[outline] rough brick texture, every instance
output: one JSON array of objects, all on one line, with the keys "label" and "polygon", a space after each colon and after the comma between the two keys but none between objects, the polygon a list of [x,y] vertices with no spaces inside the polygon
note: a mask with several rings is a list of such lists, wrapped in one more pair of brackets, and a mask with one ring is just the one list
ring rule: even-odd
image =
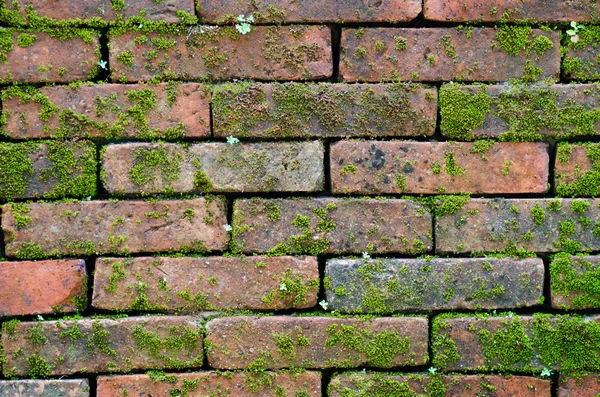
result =
[{"label": "rough brick texture", "polygon": [[592,256],[572,256],[565,253],[554,255],[554,257],[550,264],[552,306],[556,308],[567,309],[595,309],[600,307],[600,295],[597,290],[597,285],[596,280],[600,265],[600,257]]},{"label": "rough brick texture", "polygon": [[64,379],[62,380],[24,380],[0,381],[0,396],[5,397],[25,397],[36,396],[59,397],[86,397],[90,395],[89,390],[89,383],[87,379]]},{"label": "rough brick texture", "polygon": [[594,374],[581,377],[580,379],[566,376],[561,376],[559,382],[558,393],[558,397],[596,397],[600,392],[600,384],[598,375]]},{"label": "rough brick texture", "polygon": [[600,28],[594,25],[581,29],[577,29],[574,35],[569,35],[565,40],[566,45],[563,46],[565,53],[562,64],[563,75],[570,80],[577,80],[581,81],[596,80],[600,79],[600,63],[598,45],[600,42]]},{"label": "rough brick texture", "polygon": [[564,197],[594,197],[598,195],[600,191],[600,180],[599,176],[600,164],[600,145],[596,143],[574,144],[561,143],[558,147],[557,158],[555,165],[556,195]]}]

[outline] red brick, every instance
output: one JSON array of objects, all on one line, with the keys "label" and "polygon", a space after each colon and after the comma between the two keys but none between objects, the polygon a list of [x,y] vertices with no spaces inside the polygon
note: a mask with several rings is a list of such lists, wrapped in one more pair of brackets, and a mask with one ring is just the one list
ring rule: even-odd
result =
[{"label": "red brick", "polygon": [[[530,258],[522,260],[511,259],[481,258],[435,259],[331,259],[327,261],[325,289],[329,309],[349,313],[391,313],[405,311],[512,308],[538,305],[543,295],[544,275],[544,264],[540,258]],[[524,283],[524,273],[527,277]]]},{"label": "red brick", "polygon": [[37,142],[0,143],[0,199],[23,198],[41,198],[88,197],[96,194],[96,178],[97,158],[95,145],[88,141],[64,141],[60,142],[44,141]]},{"label": "red brick", "polygon": [[[318,264],[315,257],[298,258],[290,257],[267,257],[255,256],[244,258],[235,257],[173,258],[138,257],[134,258],[98,258],[95,268],[93,306],[99,309],[112,310],[152,310],[176,312],[196,312],[204,310],[238,309],[265,310],[297,308],[308,308],[316,305],[319,282]],[[280,289],[281,284],[290,285],[285,291]],[[136,287],[140,282],[146,286],[142,289]]]},{"label": "red brick", "polygon": [[370,141],[341,141],[331,146],[330,163],[332,187],[333,193],[457,193],[468,192],[482,194],[544,193],[548,188],[549,164],[548,145],[543,143],[497,143],[486,149],[487,144],[482,148],[471,143]]},{"label": "red brick", "polygon": [[[112,34],[110,44],[111,71],[113,80],[126,81],[145,81],[164,74],[181,79],[192,80],[207,78],[214,79],[236,79],[249,78],[269,80],[307,80],[328,78],[332,75],[333,67],[331,44],[331,32],[328,27],[295,25],[297,26],[254,26],[252,32],[246,35],[239,34],[233,26],[221,27],[203,26],[187,29],[176,35],[152,33],[145,36],[148,40],[140,45],[133,40],[140,37],[139,33],[127,32],[119,36]],[[126,64],[118,61],[118,57],[125,52],[133,55],[133,62]],[[156,51],[157,56],[151,60],[147,55],[151,51]],[[156,38],[166,40],[167,45],[157,44]],[[161,48],[173,45],[167,50]]]},{"label": "red brick", "polygon": [[307,192],[324,190],[324,148],[322,142],[312,142],[279,142],[232,144],[224,143],[208,143],[189,145],[162,143],[131,143],[106,146],[102,159],[102,179],[105,187],[110,193],[129,194],[168,192],[201,192],[205,191],[222,192]]},{"label": "red brick", "polygon": [[4,396],[21,397],[41,396],[50,397],[85,397],[89,396],[89,383],[87,379],[64,379],[60,380],[24,380],[0,381],[0,395]]},{"label": "red brick", "polygon": [[600,145],[592,142],[583,144],[573,144],[563,143],[559,144],[557,151],[557,158],[555,164],[555,177],[556,195],[563,197],[594,197],[598,195],[600,191],[600,180],[598,172],[600,165],[600,161],[596,154]]},{"label": "red brick", "polygon": [[555,255],[551,263],[549,268],[551,279],[551,289],[552,305],[554,308],[567,309],[591,309],[600,307],[600,301],[596,285],[596,275],[600,266],[600,257],[594,256],[571,256],[565,253]]},{"label": "red brick", "polygon": [[214,135],[221,137],[233,136],[240,137],[278,138],[299,137],[382,136],[431,136],[435,132],[437,113],[437,90],[423,85],[411,84],[326,84],[279,83],[267,84],[250,83],[226,83],[215,86],[212,102]]},{"label": "red brick", "polygon": [[[594,231],[600,221],[599,200],[544,199],[471,199],[461,208],[450,213],[442,214],[436,222],[436,252],[468,252],[481,251],[486,252],[501,251],[514,252],[517,248],[538,252],[554,252],[565,251],[574,252],[600,249],[600,239]],[[578,213],[579,206],[589,206]]]},{"label": "red brick", "polygon": [[237,245],[237,249],[247,253],[256,252],[267,252],[280,255],[285,254],[353,253],[368,252],[382,253],[387,252],[417,253],[432,251],[431,216],[422,205],[412,200],[344,199],[323,198],[315,199],[264,199],[254,198],[237,200],[234,204],[233,225],[234,241]]},{"label": "red brick", "polygon": [[2,227],[4,232],[7,256],[25,259],[64,255],[90,255],[108,253],[125,254],[139,252],[182,251],[198,251],[223,249],[227,240],[227,234],[223,225],[227,224],[224,200],[218,199],[209,201],[203,197],[189,200],[147,201],[84,201],[78,202],[36,203],[28,204],[30,221],[26,226],[17,227],[15,211],[8,205],[3,207]]},{"label": "red brick", "polygon": [[[147,375],[103,376],[98,377],[97,397],[111,397],[123,394],[125,389],[130,396],[164,396],[177,395],[177,391],[187,390],[186,396],[193,397],[199,397],[221,393],[238,397],[253,397],[258,395],[266,397],[272,397],[285,395],[294,396],[321,397],[321,377],[319,372],[307,372],[295,374],[272,372],[265,372],[258,375],[249,373],[235,372],[229,373],[207,372],[199,372],[195,373],[175,374],[165,374],[165,378],[154,379]],[[189,386],[185,387],[184,380]]]},{"label": "red brick", "polygon": [[590,21],[597,12],[598,8],[595,3],[584,0],[578,0],[566,2],[562,0],[549,0],[529,2],[525,2],[518,0],[504,0],[489,2],[482,0],[471,1],[467,4],[464,0],[425,0],[423,8],[425,19],[437,21],[466,22],[486,22],[527,20],[534,22],[551,22]]},{"label": "red brick", "polygon": [[[125,137],[143,139],[201,138],[210,136],[210,94],[208,88],[202,85],[193,83],[165,83],[157,85],[140,85],[136,86],[111,84],[71,86],[48,86],[37,89],[29,87],[24,89],[12,88],[3,92],[3,104],[7,121],[3,131],[10,137],[18,139],[58,137],[80,137],[112,139]],[[141,107],[144,124],[136,123]],[[53,114],[47,115],[47,107],[53,107]]]},{"label": "red brick", "polygon": [[273,1],[259,0],[251,3],[244,0],[226,0],[216,3],[210,0],[199,0],[199,12],[202,20],[212,23],[218,23],[229,16],[248,15],[253,15],[256,21],[261,23],[268,22],[281,22],[300,23],[304,22],[319,23],[382,22],[403,22],[415,19],[421,11],[422,6],[419,0],[388,0],[376,2],[365,0],[353,0],[342,2],[325,2],[317,0],[305,0],[301,3],[291,0],[277,0]]},{"label": "red brick", "polygon": [[372,372],[345,372],[334,376],[330,383],[329,397],[339,397],[349,395],[356,397],[367,397],[384,392],[406,391],[406,395],[434,395],[472,397],[486,396],[503,397],[550,397],[551,389],[550,380],[546,380],[532,377],[521,376],[477,375],[451,375],[431,376],[419,374],[388,374]]},{"label": "red brick", "polygon": [[13,81],[34,83],[39,82],[72,82],[95,77],[99,67],[100,53],[95,51],[99,46],[99,40],[95,31],[89,31],[90,35],[88,44],[78,36],[64,41],[47,33],[41,32],[26,33],[37,36],[30,46],[22,47],[18,44],[19,31],[13,30],[12,37],[12,49],[6,53],[5,62],[0,55],[0,80],[8,82]]},{"label": "red brick", "polygon": [[385,368],[400,366],[412,366],[426,364],[428,360],[428,332],[427,319],[419,317],[383,318],[364,320],[355,318],[301,317],[277,316],[279,317],[226,317],[210,321],[207,325],[208,362],[212,368],[231,369],[261,366],[271,369],[294,367],[317,368],[366,366]]},{"label": "red brick", "polygon": [[558,397],[597,397],[600,392],[600,379],[598,375],[592,374],[593,375],[588,375],[578,378],[561,375],[558,384]]},{"label": "red brick", "polygon": [[[527,49],[515,55],[511,55],[500,46],[496,38],[497,30],[492,28],[476,28],[460,31],[455,28],[368,28],[360,30],[350,29],[342,31],[342,51],[340,73],[344,80],[350,82],[360,81],[373,82],[396,80],[407,81],[447,81],[451,80],[472,81],[505,81],[523,76],[528,68],[541,68],[538,78],[558,79],[560,68],[560,56],[559,33],[534,29],[528,39]],[[544,36],[553,43],[553,47],[541,55],[531,49],[534,37]],[[515,40],[509,35],[509,42]]]},{"label": "red brick", "polygon": [[9,332],[4,328],[2,339],[6,362],[2,369],[5,376],[24,376],[35,377],[51,375],[66,375],[75,373],[114,372],[126,372],[134,369],[187,368],[196,368],[202,366],[203,352],[203,334],[199,317],[166,317],[137,317],[114,319],[93,319],[17,323],[14,332]]},{"label": "red brick", "polygon": [[[567,80],[582,80],[584,81],[600,79],[600,63],[598,57],[600,55],[598,47],[600,43],[598,36],[600,33],[600,27],[593,25],[589,25],[577,30],[576,36],[569,36],[565,37],[564,56],[562,64],[562,73]],[[595,3],[593,7],[598,7]]]},{"label": "red brick", "polygon": [[84,260],[50,260],[34,262],[30,261],[16,262],[0,262],[0,316],[43,314],[61,312],[75,312],[82,303],[86,301],[87,289],[87,277]]}]

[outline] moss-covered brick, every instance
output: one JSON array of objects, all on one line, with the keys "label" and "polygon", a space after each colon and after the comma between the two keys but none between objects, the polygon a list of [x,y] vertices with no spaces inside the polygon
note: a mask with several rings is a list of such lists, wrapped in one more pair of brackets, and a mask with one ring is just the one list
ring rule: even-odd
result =
[{"label": "moss-covered brick", "polygon": [[561,197],[596,197],[600,192],[600,144],[588,142],[590,143],[577,143],[573,144],[565,143],[559,143],[557,150],[557,160],[555,164],[555,170],[556,194]]},{"label": "moss-covered brick", "polygon": [[560,253],[553,256],[549,269],[551,280],[551,288],[552,306],[561,309],[573,309],[575,310],[600,308],[600,258],[595,256],[573,256],[567,253]]},{"label": "moss-covered brick", "polygon": [[568,34],[563,36],[563,47],[564,57],[562,63],[562,72],[565,77],[570,80],[585,81],[591,81],[600,79],[600,52],[598,46],[600,43],[600,27],[596,25],[589,25],[579,24],[576,32],[573,36]]},{"label": "moss-covered brick", "polygon": [[591,375],[579,376],[570,376],[560,375],[558,383],[558,397],[580,396],[584,396],[588,395],[593,396],[600,394],[600,389],[599,374],[589,374]]},{"label": "moss-covered brick", "polygon": [[50,397],[62,397],[66,396],[75,397],[88,397],[90,388],[88,379],[53,379],[51,380],[20,380],[4,381],[0,383],[0,395],[4,396],[23,397],[38,395],[41,390],[45,396]]}]

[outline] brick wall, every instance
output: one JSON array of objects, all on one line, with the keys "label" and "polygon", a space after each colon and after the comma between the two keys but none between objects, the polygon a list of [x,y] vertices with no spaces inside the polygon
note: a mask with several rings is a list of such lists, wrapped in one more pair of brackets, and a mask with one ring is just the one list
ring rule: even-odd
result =
[{"label": "brick wall", "polygon": [[600,395],[600,256],[600,124],[600,6],[593,0],[378,0],[7,0],[0,2],[0,195],[2,235],[0,241],[1,396],[144,396],[403,397],[480,396],[583,397]]}]

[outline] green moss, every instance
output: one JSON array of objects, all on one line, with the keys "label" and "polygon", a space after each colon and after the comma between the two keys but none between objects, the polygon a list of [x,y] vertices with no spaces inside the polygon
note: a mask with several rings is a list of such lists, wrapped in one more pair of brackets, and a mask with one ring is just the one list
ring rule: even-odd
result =
[{"label": "green moss", "polygon": [[543,35],[538,35],[532,41],[531,37],[533,34],[533,28],[526,26],[503,26],[496,30],[496,39],[500,48],[501,49],[511,56],[516,56],[523,52],[528,56],[533,48],[537,55],[542,55],[552,48],[554,45],[551,39]]},{"label": "green moss", "polygon": [[566,298],[571,298],[571,304],[561,304],[562,309],[579,309],[596,308],[600,307],[600,270],[597,266],[582,258],[572,258],[568,253],[559,253],[554,256],[550,264],[551,287],[554,294],[559,294]]},{"label": "green moss", "polygon": [[539,35],[541,36],[536,36],[534,40],[533,41],[532,47],[537,54],[542,55],[554,47],[554,44],[551,39],[550,40],[547,36]]},{"label": "green moss", "polygon": [[26,193],[30,179],[34,176],[33,162],[30,155],[36,153],[39,149],[39,145],[35,143],[0,143],[0,199],[5,199],[13,197],[18,197]]},{"label": "green moss", "polygon": [[346,164],[340,171],[340,176],[342,176],[342,177],[349,173],[354,174],[356,174],[357,170],[357,168],[355,165],[351,164]]},{"label": "green moss", "polygon": [[535,203],[534,207],[532,207],[531,212],[532,219],[535,226],[539,226],[543,224],[546,218],[546,215],[544,209],[542,209],[539,205],[539,203]]},{"label": "green moss", "polygon": [[556,191],[558,196],[563,197],[578,197],[585,196],[596,197],[600,189],[600,144],[594,143],[584,143],[580,144],[570,144],[569,148],[572,150],[575,145],[584,146],[586,150],[586,154],[592,166],[582,171],[577,166],[572,174],[565,174],[557,172],[556,177],[557,184]]},{"label": "green moss", "polygon": [[44,358],[38,354],[34,354],[30,355],[26,360],[28,367],[29,365],[28,376],[31,378],[44,378],[50,375],[52,368]]},{"label": "green moss", "polygon": [[433,358],[432,363],[435,368],[445,369],[450,364],[460,359],[460,356],[455,341],[448,336],[445,332],[449,325],[445,320],[450,316],[443,314],[434,318],[432,324],[432,340],[431,344],[433,352]]},{"label": "green moss", "polygon": [[492,333],[486,329],[479,330],[477,334],[480,342],[483,347],[483,354],[487,363],[491,363],[495,366],[502,368],[509,367],[517,363],[530,361],[534,356],[534,352],[533,341],[526,335],[519,317],[515,317],[510,320],[505,320],[502,322],[504,326],[500,329]]},{"label": "green moss", "polygon": [[121,52],[117,57],[117,61],[118,60],[124,65],[132,65],[134,62],[134,56],[132,51],[123,51],[125,52]]},{"label": "green moss", "polygon": [[162,179],[167,183],[172,182],[178,179],[181,170],[180,165],[183,156],[179,153],[172,154],[168,153],[166,149],[160,145],[159,147],[153,148],[146,147],[136,148],[133,155],[133,165],[129,171],[130,180],[137,185],[146,185],[155,181],[156,177],[156,172],[159,171]]},{"label": "green moss", "polygon": [[467,170],[457,165],[455,160],[454,153],[455,152],[451,152],[447,151],[446,153],[445,151],[446,165],[446,171],[449,175],[454,176],[460,176],[465,174]]},{"label": "green moss", "polygon": [[440,127],[443,133],[453,139],[460,140],[469,140],[473,139],[472,131],[482,126],[491,110],[492,99],[487,94],[485,87],[482,86],[465,90],[460,88],[460,85],[452,83],[442,85],[439,94],[439,103],[441,119]]},{"label": "green moss", "polygon": [[454,214],[460,211],[463,207],[470,199],[470,194],[466,193],[466,194],[457,195],[437,196],[435,199],[433,212],[436,217],[440,217],[444,215],[449,215]]},{"label": "green moss", "polygon": [[37,36],[34,34],[24,33],[22,33],[18,35],[17,40],[17,44],[21,47],[27,47],[32,46],[37,39]]}]

